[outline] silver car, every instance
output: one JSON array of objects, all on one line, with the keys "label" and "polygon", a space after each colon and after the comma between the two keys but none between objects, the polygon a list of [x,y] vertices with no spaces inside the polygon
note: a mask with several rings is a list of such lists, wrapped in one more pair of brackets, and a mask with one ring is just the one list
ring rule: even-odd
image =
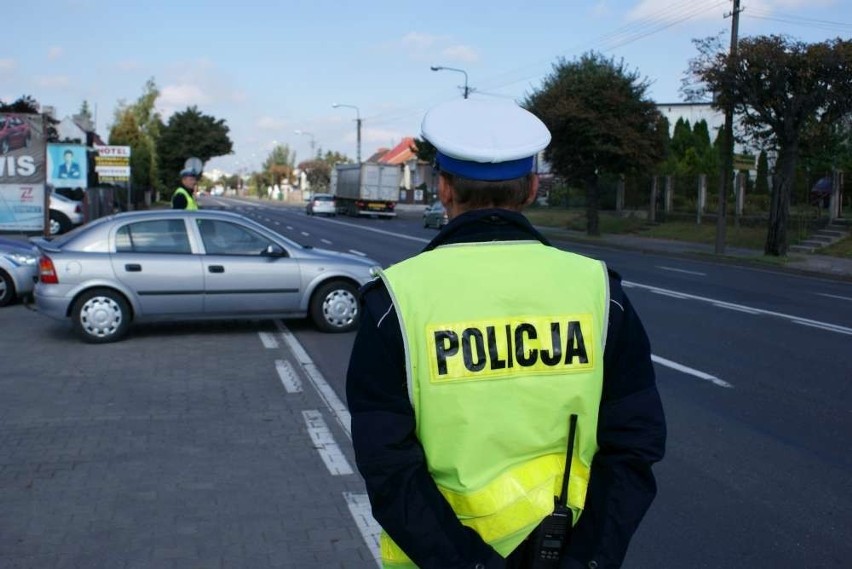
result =
[{"label": "silver car", "polygon": [[356,328],[360,314],[358,288],[372,279],[378,264],[368,258],[302,246],[241,215],[220,211],[159,210],[123,213],[96,220],[54,240],[34,240],[40,249],[39,278],[34,293],[38,311],[59,319],[71,318],[75,330],[89,343],[107,343],[123,337],[132,321],[208,319],[310,317],[322,332],[346,332]]},{"label": "silver car", "polygon": [[334,195],[322,193],[314,194],[306,206],[306,215],[319,215],[336,216],[336,201]]},{"label": "silver car", "polygon": [[33,245],[25,241],[5,238],[0,238],[0,307],[6,306],[18,299],[27,296],[32,293],[38,272],[38,260],[39,256],[38,249]]}]

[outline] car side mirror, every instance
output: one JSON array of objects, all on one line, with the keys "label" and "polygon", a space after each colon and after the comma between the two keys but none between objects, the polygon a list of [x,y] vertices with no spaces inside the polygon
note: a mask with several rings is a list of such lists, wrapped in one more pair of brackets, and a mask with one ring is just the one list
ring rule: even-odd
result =
[{"label": "car side mirror", "polygon": [[282,246],[275,244],[269,244],[264,251],[264,255],[272,257],[284,257],[288,255]]}]

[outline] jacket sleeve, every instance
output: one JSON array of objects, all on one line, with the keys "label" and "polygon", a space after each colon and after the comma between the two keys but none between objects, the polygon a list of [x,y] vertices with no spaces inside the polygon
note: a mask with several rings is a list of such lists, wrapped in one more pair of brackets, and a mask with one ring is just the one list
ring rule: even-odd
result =
[{"label": "jacket sleeve", "polygon": [[610,279],[611,300],[608,336],[604,359],[604,381],[597,433],[599,450],[593,461],[584,511],[573,531],[563,568],[596,566],[601,569],[621,566],[631,538],[656,495],[656,483],[651,469],[652,464],[662,459],[665,450],[666,430],[664,413],[656,386],[649,341],[641,321],[621,287],[619,279],[615,276]]},{"label": "jacket sleeve", "polygon": [[352,421],[352,436],[357,466],[365,482],[374,517],[394,541],[421,568],[459,569],[466,568],[489,569],[503,567],[503,559],[472,530],[462,525],[440,492],[428,472],[423,449],[416,437],[414,412],[408,397],[402,338],[399,322],[387,292],[381,284],[371,284],[363,292],[362,319],[354,344],[347,375],[347,399]]},{"label": "jacket sleeve", "polygon": [[186,209],[188,203],[186,198],[183,193],[179,193],[172,196],[172,209]]}]

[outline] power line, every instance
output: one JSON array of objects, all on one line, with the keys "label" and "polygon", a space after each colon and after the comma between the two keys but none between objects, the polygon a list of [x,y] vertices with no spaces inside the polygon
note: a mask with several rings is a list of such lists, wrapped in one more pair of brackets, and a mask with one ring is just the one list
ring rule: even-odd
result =
[{"label": "power line", "polygon": [[[694,0],[683,0],[655,12],[644,18],[621,27],[600,37],[590,40],[596,44],[611,43],[603,47],[601,51],[609,51],[640,40],[669,28],[726,4],[726,0],[720,0],[708,6],[695,7]],[[500,83],[500,79],[504,77],[508,78],[520,72],[528,73],[530,65],[497,74],[491,78],[491,84],[487,80],[478,82],[483,86],[492,89],[498,89],[520,82],[542,77],[546,72],[529,75]],[[410,106],[394,115],[377,115],[369,117],[372,124],[387,123],[406,118],[420,113],[424,105]],[[538,66],[544,63],[551,64],[554,58],[537,62],[531,66]],[[575,52],[586,46],[579,44],[571,52]],[[481,91],[476,91],[481,94],[497,95]],[[510,96],[505,98],[516,98]]]}]

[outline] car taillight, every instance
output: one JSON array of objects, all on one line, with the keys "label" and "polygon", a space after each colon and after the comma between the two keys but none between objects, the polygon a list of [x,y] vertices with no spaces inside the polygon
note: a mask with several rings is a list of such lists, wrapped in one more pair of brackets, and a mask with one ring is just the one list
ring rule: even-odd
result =
[{"label": "car taillight", "polygon": [[393,210],[395,206],[395,203],[393,202],[387,202],[386,205],[387,208]]},{"label": "car taillight", "polygon": [[52,260],[47,255],[41,255],[39,262],[39,279],[42,284],[58,284],[59,282],[57,274]]}]

